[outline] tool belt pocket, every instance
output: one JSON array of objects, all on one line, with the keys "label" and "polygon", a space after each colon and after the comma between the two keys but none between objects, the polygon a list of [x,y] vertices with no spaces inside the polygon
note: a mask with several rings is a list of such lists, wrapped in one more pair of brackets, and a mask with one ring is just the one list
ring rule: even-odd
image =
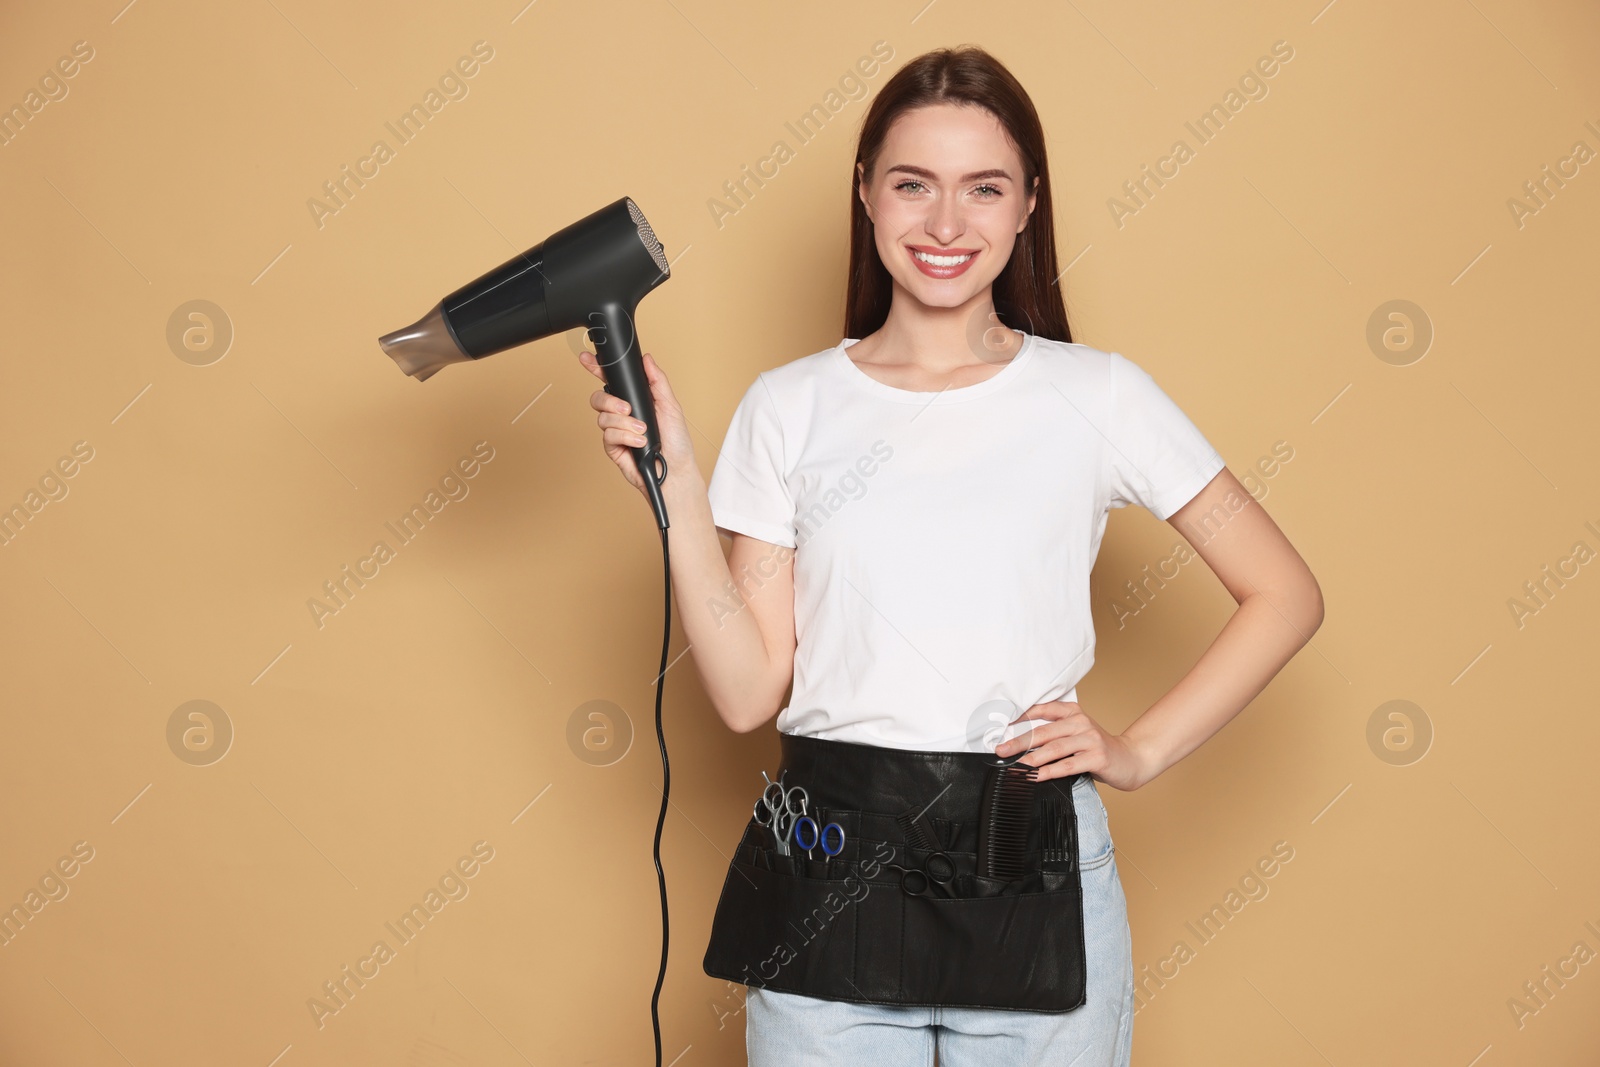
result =
[{"label": "tool belt pocket", "polygon": [[751,819],[733,855],[717,906],[703,968],[708,975],[760,988],[834,1000],[912,1006],[962,1006],[1049,1012],[1069,1011],[1084,1004],[1086,971],[1081,884],[1076,863],[1034,865],[1019,879],[1007,882],[977,875],[975,852],[947,851],[958,872],[935,894],[907,893],[901,875],[906,866],[921,867],[928,855],[885,833],[873,835],[881,817],[833,809],[826,815],[846,828],[846,849],[831,860],[793,848],[781,855],[769,830]]},{"label": "tool belt pocket", "polygon": [[752,819],[734,853],[718,903],[703,967],[707,974],[756,987],[827,997],[817,990],[841,987],[849,994],[847,980],[855,977],[859,924],[884,922],[883,904],[891,886],[875,885],[864,876],[859,863],[841,856],[830,860],[809,860],[803,852],[779,853],[772,845],[771,833]]},{"label": "tool belt pocket", "polygon": [[1081,887],[1078,871],[1032,871],[1017,882],[1002,883],[973,874],[960,876],[951,884],[954,895],[948,898],[900,895],[904,922],[901,944],[901,1003],[1057,1012],[1071,1010],[1085,1003],[1086,970]]}]

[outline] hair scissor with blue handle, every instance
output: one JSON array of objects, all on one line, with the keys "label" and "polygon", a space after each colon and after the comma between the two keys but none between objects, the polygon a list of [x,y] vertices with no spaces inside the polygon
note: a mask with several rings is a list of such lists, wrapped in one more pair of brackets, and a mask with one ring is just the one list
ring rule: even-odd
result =
[{"label": "hair scissor with blue handle", "polygon": [[[795,823],[793,829],[793,841],[798,848],[805,850],[809,859],[814,848],[820,847],[826,857],[830,859],[839,855],[843,850],[845,839],[845,832],[837,822],[830,822],[820,825],[817,820],[807,815],[802,815]],[[830,843],[830,834],[836,834],[836,839]]]}]

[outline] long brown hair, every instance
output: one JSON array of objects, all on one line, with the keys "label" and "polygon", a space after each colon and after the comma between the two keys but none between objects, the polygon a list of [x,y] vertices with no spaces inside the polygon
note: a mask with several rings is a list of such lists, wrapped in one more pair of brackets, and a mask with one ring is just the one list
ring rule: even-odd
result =
[{"label": "long brown hair", "polygon": [[1058,341],[1072,341],[1065,309],[1058,284],[1051,195],[1043,129],[1030,97],[1009,70],[989,53],[973,45],[929,51],[911,60],[886,83],[871,104],[862,124],[856,158],[863,168],[852,168],[850,246],[845,315],[845,337],[862,339],[883,326],[894,294],[891,277],[877,253],[871,222],[860,198],[861,170],[869,182],[890,126],[898,116],[910,109],[943,103],[977,106],[991,113],[1006,131],[1023,160],[1023,196],[1039,178],[1035,207],[992,291],[998,317],[1006,326]]}]

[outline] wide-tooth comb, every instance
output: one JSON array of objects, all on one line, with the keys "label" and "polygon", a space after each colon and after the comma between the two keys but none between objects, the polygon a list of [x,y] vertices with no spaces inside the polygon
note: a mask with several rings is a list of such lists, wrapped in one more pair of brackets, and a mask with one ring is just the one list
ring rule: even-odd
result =
[{"label": "wide-tooth comb", "polygon": [[1014,762],[1000,769],[991,769],[982,799],[978,832],[977,873],[981,876],[1006,881],[1020,879],[1026,872],[1028,833],[1037,784],[1037,768]]}]

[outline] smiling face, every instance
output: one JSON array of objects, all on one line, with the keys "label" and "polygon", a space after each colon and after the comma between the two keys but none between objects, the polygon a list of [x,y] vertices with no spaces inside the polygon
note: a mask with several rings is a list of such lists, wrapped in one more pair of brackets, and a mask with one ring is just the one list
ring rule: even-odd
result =
[{"label": "smiling face", "polygon": [[1022,158],[994,114],[975,106],[939,104],[909,110],[895,119],[885,138],[872,176],[863,175],[859,193],[872,222],[877,252],[897,286],[928,307],[956,308],[986,293],[1005,266],[1035,204],[1037,183],[1024,190]]}]

